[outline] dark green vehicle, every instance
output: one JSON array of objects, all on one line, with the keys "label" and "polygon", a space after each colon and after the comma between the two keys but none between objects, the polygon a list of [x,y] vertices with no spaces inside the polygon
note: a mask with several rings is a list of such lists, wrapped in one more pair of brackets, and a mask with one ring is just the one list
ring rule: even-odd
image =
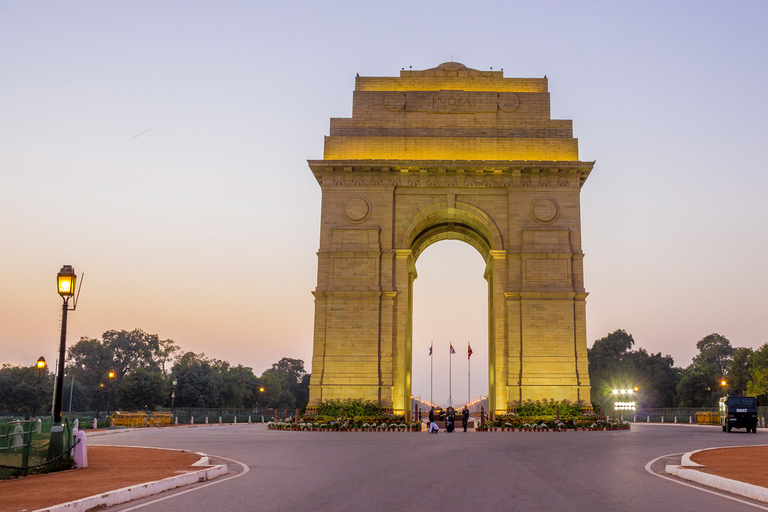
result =
[{"label": "dark green vehicle", "polygon": [[727,396],[720,398],[719,404],[720,420],[723,432],[731,432],[731,428],[744,428],[749,432],[756,433],[758,421],[756,397]]}]

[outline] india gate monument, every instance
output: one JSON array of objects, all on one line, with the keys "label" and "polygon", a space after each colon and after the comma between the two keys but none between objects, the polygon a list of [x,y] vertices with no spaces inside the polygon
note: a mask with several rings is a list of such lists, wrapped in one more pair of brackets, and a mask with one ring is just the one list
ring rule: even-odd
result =
[{"label": "india gate monument", "polygon": [[551,120],[547,78],[504,78],[503,71],[479,71],[453,61],[425,70],[402,70],[399,77],[356,77],[352,117],[331,119],[329,136],[325,137],[323,159],[307,162],[323,191],[315,309],[309,408],[310,413],[326,400],[351,398],[375,401],[396,414],[408,414],[411,404],[413,282],[417,277],[415,264],[423,250],[440,240],[462,240],[483,255],[488,286],[489,414],[502,414],[524,400],[551,399],[589,402],[590,392],[587,358],[585,307],[580,217],[580,191],[595,163],[580,161],[570,120]]}]

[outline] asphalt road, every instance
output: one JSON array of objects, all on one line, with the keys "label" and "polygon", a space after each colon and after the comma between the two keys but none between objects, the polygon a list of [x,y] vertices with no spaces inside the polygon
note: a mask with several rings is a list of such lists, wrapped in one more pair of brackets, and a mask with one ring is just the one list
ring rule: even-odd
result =
[{"label": "asphalt road", "polygon": [[[659,457],[709,447],[767,444],[768,430],[760,430],[757,435],[738,432],[724,434],[719,427],[636,424],[628,431],[600,432],[474,432],[431,435],[424,433],[306,432],[269,431],[262,425],[241,425],[125,432],[88,439],[90,444],[146,446],[189,449],[229,459],[230,474],[215,480],[109,509],[123,511],[301,511],[437,511],[460,510],[547,512],[574,511],[749,511],[758,510],[752,505],[660,478],[646,470],[646,464]],[[665,457],[655,463],[652,469],[663,470]]]}]

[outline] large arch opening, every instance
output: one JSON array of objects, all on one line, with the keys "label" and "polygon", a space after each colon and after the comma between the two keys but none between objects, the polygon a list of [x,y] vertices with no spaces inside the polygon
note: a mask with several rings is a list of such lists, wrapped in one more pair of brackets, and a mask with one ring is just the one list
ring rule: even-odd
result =
[{"label": "large arch opening", "polygon": [[[412,340],[412,392],[415,398],[444,407],[450,405],[457,407],[488,394],[489,373],[488,356],[488,284],[484,278],[486,266],[485,259],[480,251],[477,238],[472,236],[472,244],[462,234],[465,228],[460,226],[447,230],[447,226],[438,226],[437,230],[431,230],[434,237],[438,231],[441,242],[422,247],[416,262],[418,277],[413,283]],[[474,352],[468,358],[468,342]],[[450,343],[455,348],[455,355],[450,355]],[[429,355],[431,345],[434,351]],[[444,239],[452,234],[452,239]]]}]

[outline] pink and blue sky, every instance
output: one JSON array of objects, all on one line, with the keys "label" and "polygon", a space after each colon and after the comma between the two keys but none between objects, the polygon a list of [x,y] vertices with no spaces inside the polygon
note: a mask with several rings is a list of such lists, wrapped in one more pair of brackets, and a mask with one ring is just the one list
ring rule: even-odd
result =
[{"label": "pink and blue sky", "polygon": [[[0,360],[30,365],[42,354],[52,364],[57,354],[61,305],[53,280],[64,263],[86,274],[79,307],[70,317],[68,342],[114,329],[142,329],[176,341],[185,349],[252,367],[257,375],[283,356],[311,361],[313,309],[321,195],[305,160],[321,158],[330,117],[350,117],[355,75],[396,76],[401,68],[425,69],[453,59],[476,69],[503,68],[507,77],[549,77],[553,118],[573,120],[582,160],[598,161],[581,194],[589,343],[620,327],[631,332],[640,348],[672,355],[677,365],[689,364],[698,339],[715,331],[737,346],[757,347],[767,342],[768,220],[764,205],[768,185],[768,3],[760,2],[441,2],[21,1],[0,2],[0,273]],[[487,392],[487,294],[481,255],[461,242],[443,242],[431,247],[419,258],[414,311],[414,394],[429,397],[429,343],[435,341],[435,400],[447,399],[448,341],[454,341],[453,400],[466,398],[466,342],[473,342],[472,396]]]}]

